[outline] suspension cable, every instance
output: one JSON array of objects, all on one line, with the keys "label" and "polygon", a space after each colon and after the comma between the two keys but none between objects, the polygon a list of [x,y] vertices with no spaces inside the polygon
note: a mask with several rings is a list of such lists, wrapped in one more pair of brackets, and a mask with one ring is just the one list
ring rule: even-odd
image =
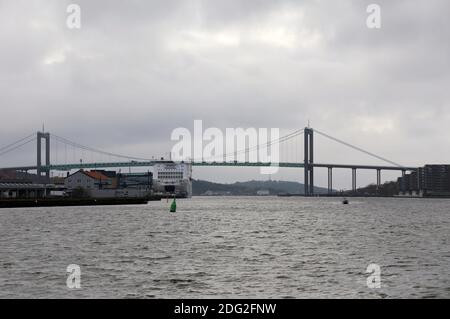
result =
[{"label": "suspension cable", "polygon": [[35,133],[31,134],[30,135],[23,138],[19,140],[18,140],[15,142],[0,148],[0,152],[4,152],[2,151],[9,149],[7,148],[13,147],[13,146],[26,140],[29,138],[33,137],[37,134]]},{"label": "suspension cable", "polygon": [[313,129],[313,131],[327,138],[346,146],[366,154],[370,156],[399,167],[404,167],[403,165],[399,164],[388,159],[382,157],[370,152],[341,140],[331,136],[316,129]]},{"label": "suspension cable", "polygon": [[0,152],[0,156],[2,156],[11,152],[25,145],[30,143],[31,142],[35,141],[35,140],[34,136],[31,140],[30,138],[29,140],[22,143],[2,152]]},{"label": "suspension cable", "polygon": [[[280,143],[300,135],[304,133],[304,129],[300,129],[290,133],[277,139],[272,140],[265,143],[261,144],[255,146],[231,153],[229,153],[221,155],[221,157],[227,158],[227,157],[249,152],[256,150],[259,148],[263,147],[265,148],[270,146],[276,143]],[[191,161],[195,162],[199,160],[198,159],[194,159]],[[212,159],[215,157],[210,157],[212,158],[206,158],[208,159]],[[205,160],[204,158],[203,161]]]},{"label": "suspension cable", "polygon": [[150,161],[150,159],[135,157],[128,156],[104,151],[96,149],[91,147],[85,146],[69,140],[65,138],[52,134],[51,136],[57,139],[61,142],[65,144],[69,145],[75,148],[78,148],[84,150],[90,151],[96,153],[110,156],[114,157],[127,159],[131,160],[135,160]]}]

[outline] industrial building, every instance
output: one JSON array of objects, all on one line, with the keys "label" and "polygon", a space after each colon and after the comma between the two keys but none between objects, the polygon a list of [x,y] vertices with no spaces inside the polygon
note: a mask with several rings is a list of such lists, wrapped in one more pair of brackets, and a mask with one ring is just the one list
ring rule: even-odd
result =
[{"label": "industrial building", "polygon": [[6,183],[0,182],[0,199],[33,199],[44,198],[52,196],[56,193],[62,191],[62,188],[56,185],[48,184],[24,183]]},{"label": "industrial building", "polygon": [[416,171],[399,178],[398,180],[399,196],[405,196],[430,197],[450,197],[450,165],[428,165],[418,168]]}]

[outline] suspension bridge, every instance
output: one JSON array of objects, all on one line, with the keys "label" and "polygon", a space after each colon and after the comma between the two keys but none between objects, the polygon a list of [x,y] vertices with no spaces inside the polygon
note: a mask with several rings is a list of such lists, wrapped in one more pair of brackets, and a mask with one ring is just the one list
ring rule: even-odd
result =
[{"label": "suspension bridge", "polygon": [[[306,127],[265,143],[233,152],[232,154],[225,154],[221,160],[194,159],[189,161],[194,167],[272,167],[304,169],[304,196],[313,196],[315,187],[314,178],[315,168],[328,168],[328,193],[333,194],[333,169],[347,169],[352,171],[352,191],[357,192],[357,170],[371,170],[376,172],[376,186],[381,186],[381,171],[399,171],[404,176],[407,172],[416,171],[418,167],[407,167],[344,141],[313,128]],[[39,132],[29,135],[5,146],[0,148],[0,162],[4,156],[21,149],[30,144],[36,144],[36,164],[30,165],[2,167],[1,170],[27,172],[31,171],[36,172],[37,177],[40,181],[49,182],[52,172],[66,172],[79,169],[132,168],[137,167],[150,167],[160,163],[173,163],[173,161],[162,158],[156,159],[151,159],[136,157],[104,151],[99,149],[83,145],[60,136],[46,132]],[[381,165],[317,163],[314,157],[314,137],[315,133],[329,140],[362,153],[384,163]],[[280,161],[276,163],[259,161],[249,161],[249,154],[262,148],[266,148],[278,144],[281,151]],[[237,155],[244,155],[245,160],[238,160]],[[94,160],[94,153],[98,160]],[[97,156],[103,157],[100,161]],[[91,154],[91,159],[89,162],[89,154]],[[299,147],[303,152],[298,151]]]}]

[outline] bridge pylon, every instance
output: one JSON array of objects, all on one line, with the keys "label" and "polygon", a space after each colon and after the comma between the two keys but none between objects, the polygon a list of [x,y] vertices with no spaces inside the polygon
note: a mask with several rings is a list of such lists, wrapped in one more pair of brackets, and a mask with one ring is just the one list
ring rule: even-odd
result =
[{"label": "bridge pylon", "polygon": [[[50,168],[49,170],[50,162],[50,133],[37,132],[37,177],[39,182],[43,182],[48,183],[50,180]],[[45,169],[42,165],[42,140],[46,141],[45,142]]]},{"label": "bridge pylon", "polygon": [[304,196],[314,196],[314,166],[311,164],[314,164],[314,132],[312,128],[306,127],[304,130]]}]

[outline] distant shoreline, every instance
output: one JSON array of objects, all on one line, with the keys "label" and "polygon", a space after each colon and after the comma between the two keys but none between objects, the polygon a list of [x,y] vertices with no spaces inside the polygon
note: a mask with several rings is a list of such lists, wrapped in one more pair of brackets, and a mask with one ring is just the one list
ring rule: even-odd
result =
[{"label": "distant shoreline", "polygon": [[415,196],[381,195],[363,195],[357,194],[353,195],[349,194],[339,194],[333,195],[323,194],[319,194],[312,196],[306,196],[302,194],[280,194],[262,195],[244,194],[222,195],[218,194],[216,195],[194,195],[191,197],[255,197],[259,198],[270,197],[281,197],[279,198],[288,197],[293,197],[316,198],[345,198],[343,197],[350,198],[384,198],[407,199],[450,199],[450,196],[446,197],[439,197],[427,196],[423,197]]}]

